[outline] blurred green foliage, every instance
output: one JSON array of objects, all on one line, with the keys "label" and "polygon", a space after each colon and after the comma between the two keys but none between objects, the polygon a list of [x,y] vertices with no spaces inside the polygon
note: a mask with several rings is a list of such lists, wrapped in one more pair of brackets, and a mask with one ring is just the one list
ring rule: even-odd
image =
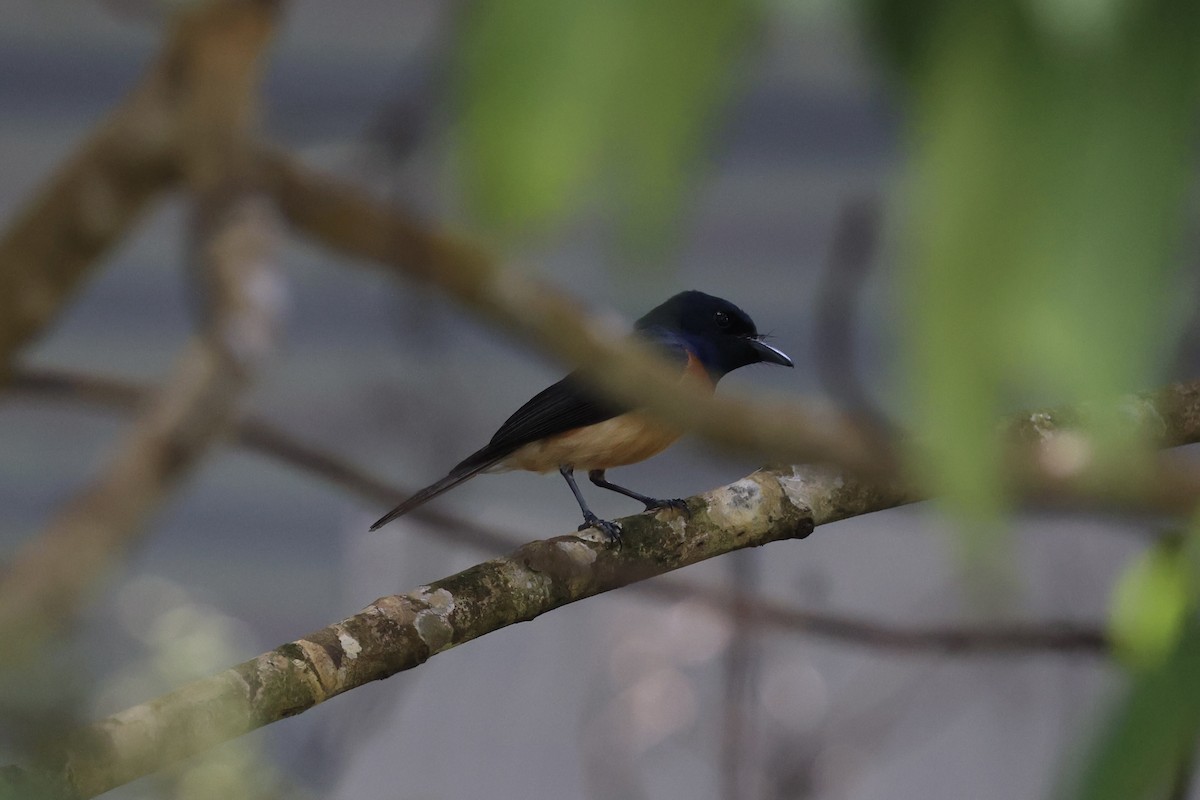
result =
[{"label": "blurred green foliage", "polygon": [[456,73],[460,106],[462,175],[473,210],[485,223],[504,232],[519,232],[558,221],[581,204],[603,198],[612,204],[623,231],[635,244],[654,245],[666,239],[721,103],[734,82],[735,67],[758,7],[750,0],[613,0],[577,3],[554,0],[483,0],[470,4],[465,11]]},{"label": "blurred green foliage", "polygon": [[[901,77],[908,108],[909,163],[902,205],[908,249],[901,282],[906,295],[910,376],[916,433],[926,445],[924,470],[968,530],[1001,516],[1005,501],[1001,478],[1003,447],[995,419],[1008,406],[1028,402],[1093,402],[1091,458],[1127,475],[1139,452],[1115,400],[1121,393],[1154,384],[1178,336],[1174,299],[1186,285],[1175,262],[1188,190],[1194,181],[1200,69],[1200,4],[1179,0],[957,3],[940,0],[870,0],[875,37]],[[1200,712],[1200,631],[1195,627],[1195,575],[1188,548],[1172,544],[1153,549],[1124,578],[1114,599],[1113,637],[1130,662],[1140,666],[1127,695],[1089,757],[1075,797],[1130,799],[1169,784],[1194,746]]]},{"label": "blurred green foliage", "polygon": [[1149,797],[1168,797],[1168,790],[1176,781],[1185,780],[1190,769],[1200,723],[1200,689],[1196,686],[1200,671],[1200,624],[1193,615],[1188,618],[1186,627],[1167,658],[1154,666],[1136,673],[1126,696],[1122,698],[1087,756],[1086,767],[1078,783],[1062,795],[1077,800],[1136,800]]},{"label": "blurred green foliage", "polygon": [[[1000,412],[1028,403],[1091,403],[1089,458],[1127,474],[1141,451],[1120,418],[1117,397],[1158,382],[1178,334],[1181,289],[1190,288],[1175,259],[1194,176],[1200,72],[1200,5],[1190,0],[1000,0],[983,4],[946,0],[860,0],[860,9],[882,63],[894,72],[906,118],[907,153],[904,182],[894,204],[906,244],[900,273],[914,432],[924,445],[924,473],[966,530],[993,531],[1005,512]],[[463,175],[477,212],[502,229],[521,230],[551,222],[600,195],[616,201],[627,231],[650,240],[675,215],[757,13],[751,0],[610,0],[600,3],[558,3],[551,0],[481,0],[467,12],[458,71]],[[1113,635],[1133,668],[1133,686],[1095,749],[1080,785],[1079,798],[1132,798],[1168,781],[1194,743],[1200,712],[1200,631],[1195,621],[1196,571],[1189,538],[1155,547],[1132,567],[1114,595]]]},{"label": "blurred green foliage", "polygon": [[924,465],[954,509],[969,519],[995,518],[1003,506],[998,413],[1018,403],[1096,401],[1096,409],[1114,409],[1095,421],[1099,458],[1127,466],[1130,442],[1121,440],[1114,400],[1120,393],[1153,384],[1173,344],[1177,321],[1173,301],[1181,280],[1173,256],[1180,238],[1185,192],[1192,182],[1200,63],[1200,6],[1179,0],[1095,3],[1004,2],[980,3],[874,1],[877,34],[903,78],[909,109],[910,160],[903,200],[909,249],[902,280],[906,295],[914,422],[933,455]]},{"label": "blurred green foliage", "polygon": [[1138,557],[1122,576],[1113,593],[1110,630],[1118,655],[1134,668],[1146,668],[1158,665],[1174,650],[1189,618],[1195,612],[1200,570],[1200,539],[1195,534],[1196,525],[1191,536],[1167,535]]},{"label": "blurred green foliage", "polygon": [[1184,532],[1167,535],[1140,556],[1121,578],[1114,593],[1111,630],[1116,650],[1133,672],[1131,684],[1098,740],[1093,744],[1081,781],[1068,796],[1078,800],[1111,800],[1143,797],[1155,789],[1162,793],[1174,782],[1188,780],[1200,725],[1200,620],[1196,615],[1200,587],[1200,517]]}]

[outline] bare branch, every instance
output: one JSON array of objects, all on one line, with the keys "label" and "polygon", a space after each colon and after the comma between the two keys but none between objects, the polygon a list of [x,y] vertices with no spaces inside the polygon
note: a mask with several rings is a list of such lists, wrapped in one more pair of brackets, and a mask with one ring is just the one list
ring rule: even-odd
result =
[{"label": "bare branch", "polygon": [[[760,625],[868,647],[881,647],[918,652],[931,650],[961,654],[1021,653],[1035,650],[1105,654],[1109,648],[1101,626],[1065,621],[1044,621],[1016,624],[982,624],[950,626],[899,627],[854,617],[799,609],[789,605],[681,579],[664,578],[635,585],[637,591],[664,598],[697,600],[721,612],[742,607]],[[250,415],[233,425],[230,432],[234,441],[250,450],[281,461],[339,487],[367,501],[386,504],[411,493],[385,481],[355,463],[304,442],[273,425]],[[82,374],[17,369],[10,389],[125,411],[137,409],[150,390],[125,381]],[[437,536],[494,553],[518,546],[513,537],[464,517],[422,506],[411,515],[437,530]]]},{"label": "bare branch", "polygon": [[[206,136],[229,115],[207,112],[245,104],[249,86],[258,77],[246,55],[254,62],[272,23],[279,0],[217,0],[182,15],[162,53],[127,99],[107,118],[35,196],[0,239],[0,384],[6,381],[13,356],[48,324],[81,284],[91,267],[132,228],[153,199],[178,181],[180,145],[213,144]],[[215,85],[207,99],[196,97],[196,88]],[[213,79],[194,80],[203,71]]]},{"label": "bare branch", "polygon": [[[270,345],[276,296],[268,261],[275,240],[262,203],[232,187],[244,179],[244,168],[253,162],[249,147],[251,94],[258,56],[271,36],[275,3],[225,1],[183,14],[177,25],[169,70],[177,88],[183,89],[181,118],[200,128],[181,151],[182,170],[205,204],[202,262],[212,278],[214,314],[205,334],[194,339],[176,364],[173,375],[138,422],[106,469],[50,522],[45,532],[26,543],[12,559],[0,580],[0,634],[10,643],[0,660],[16,664],[68,620],[93,582],[139,537],[150,514],[219,437],[232,417],[255,362]],[[201,126],[199,117],[213,122]]]},{"label": "bare branch", "polygon": [[725,561],[732,583],[739,588],[720,606],[730,617],[731,638],[722,655],[723,685],[721,735],[718,760],[722,798],[733,800],[758,795],[755,784],[756,772],[750,766],[756,759],[761,732],[753,708],[761,677],[762,657],[762,627],[755,612],[759,606],[759,589],[761,585],[761,570],[753,560],[754,552],[737,553]]},{"label": "bare branch", "polygon": [[176,177],[169,103],[170,83],[168,66],[181,43],[177,39],[168,46],[167,53],[128,97],[35,196],[0,239],[0,383],[5,382],[13,355],[41,331],[80,285],[90,268],[130,229],[158,193],[170,186]]},{"label": "bare branch", "polygon": [[[866,480],[893,482],[901,477],[891,446],[881,446],[877,427],[831,409],[791,400],[758,400],[732,395],[698,398],[643,348],[622,338],[563,294],[514,270],[504,270],[490,255],[466,239],[435,230],[405,212],[358,189],[314,173],[277,151],[263,150],[260,163],[282,213],[295,228],[338,252],[376,262],[411,278],[431,282],[479,314],[519,334],[538,347],[584,369],[600,390],[631,406],[644,408],[714,443],[789,463],[832,463]],[[1103,474],[1086,457],[1065,472],[1036,447],[1033,453],[1019,453],[1013,460],[1013,474],[1024,489],[1037,488],[1047,500],[1083,498],[1176,511],[1190,507],[1200,483],[1200,471],[1190,467],[1167,476],[1161,468],[1132,481],[1127,474]],[[1195,383],[1169,388],[1170,403],[1158,403],[1158,398],[1136,397],[1129,405],[1129,413],[1154,442],[1173,445],[1200,441],[1200,427],[1170,424],[1163,415],[1200,416],[1200,391]],[[1035,430],[1049,414],[1039,414],[1013,425],[1025,434]]]},{"label": "bare branch", "polygon": [[515,332],[554,355],[582,368],[602,390],[616,399],[646,409],[721,446],[746,451],[784,461],[833,462],[870,477],[890,473],[892,464],[854,420],[831,408],[780,400],[768,401],[728,395],[698,399],[651,353],[590,315],[569,297],[515,270],[503,270],[495,259],[466,239],[439,232],[397,208],[358,189],[313,172],[277,151],[263,150],[261,163],[280,209],[294,228],[340,253],[373,261],[398,271],[402,276],[434,283],[476,313]]},{"label": "bare branch", "polygon": [[[219,674],[97,723],[67,740],[53,773],[73,797],[90,797],[261,726],[298,713],[353,688],[416,666],[442,651],[517,622],[530,620],[557,607],[733,550],[808,535],[815,520],[797,500],[803,494],[794,486],[789,491],[773,472],[762,471],[690,502],[690,515],[675,510],[624,519],[625,544],[618,550],[601,541],[570,536],[529,543],[509,556],[489,561],[405,595],[381,598],[356,615]],[[862,486],[850,492],[882,506],[888,499]],[[837,490],[842,509],[849,500],[844,487]]]},{"label": "bare branch", "polygon": [[84,593],[141,531],[146,519],[166,494],[205,451],[223,417],[222,410],[240,382],[230,374],[227,361],[211,347],[197,340],[190,345],[175,367],[171,379],[102,474],[49,523],[46,529],[19,549],[7,565],[0,583],[0,630],[10,643],[1,657],[5,663],[20,662],[44,638],[56,632],[78,605]]},{"label": "bare branch", "polygon": [[855,312],[870,273],[879,235],[880,213],[877,201],[863,199],[845,204],[838,221],[823,277],[817,291],[818,299],[813,305],[813,339],[811,351],[818,379],[841,408],[853,411],[862,417],[862,423],[876,430],[882,447],[895,433],[885,413],[877,407],[860,380],[856,369]]},{"label": "bare branch", "polygon": [[[897,505],[911,499],[893,489],[870,486],[830,472],[789,468],[763,471],[689,501],[689,513],[668,511],[622,519],[626,543],[619,550],[590,538],[567,536],[529,543],[507,557],[489,561],[407,594],[381,598],[358,614],[213,676],[101,721],[68,738],[45,775],[71,797],[91,797],[256,728],[303,711],[357,686],[418,666],[437,653],[515,623],[530,620],[560,606],[734,550],[807,535],[814,526]],[[1065,626],[1051,633],[1014,625],[987,640],[995,651],[1009,651],[1035,643],[1064,650],[1094,651],[1105,644],[1096,631]],[[930,631],[905,633],[876,627],[865,631],[865,639],[887,640],[898,646],[914,645]],[[767,606],[760,609],[764,623],[812,625],[814,619]],[[972,636],[945,629],[936,635],[947,650],[970,646]],[[856,627],[856,635],[863,635],[862,623],[824,622],[824,633]]]},{"label": "bare branch", "polygon": [[[412,492],[385,481],[356,463],[303,441],[253,414],[239,418],[227,432],[237,444],[311,474],[369,502],[382,505],[393,504]],[[153,392],[150,388],[132,382],[99,376],[47,370],[32,370],[17,367],[10,385],[11,390],[85,403],[122,412],[136,411]],[[434,506],[424,506],[412,512],[411,516],[438,529],[440,536],[493,553],[508,551],[519,544],[518,540],[467,518],[439,511]]]},{"label": "bare branch", "polygon": [[1033,651],[1103,656],[1110,652],[1110,643],[1102,625],[1064,620],[1027,622],[900,626],[826,612],[813,612],[761,597],[742,596],[722,590],[692,585],[679,580],[665,579],[644,584],[644,591],[666,597],[698,600],[716,609],[725,609],[738,602],[744,603],[758,625],[807,634],[868,648],[881,648],[914,654],[943,653],[963,656],[1028,655]]}]

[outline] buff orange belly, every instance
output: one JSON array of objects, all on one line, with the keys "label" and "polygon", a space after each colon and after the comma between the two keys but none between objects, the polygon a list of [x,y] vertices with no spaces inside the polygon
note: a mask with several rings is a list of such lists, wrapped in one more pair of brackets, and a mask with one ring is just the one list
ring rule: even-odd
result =
[{"label": "buff orange belly", "polygon": [[541,472],[556,471],[560,466],[567,465],[579,470],[608,469],[641,461],[659,453],[679,438],[681,433],[676,429],[663,425],[644,413],[635,411],[592,425],[576,429],[523,446],[498,465],[500,469],[514,469]]}]

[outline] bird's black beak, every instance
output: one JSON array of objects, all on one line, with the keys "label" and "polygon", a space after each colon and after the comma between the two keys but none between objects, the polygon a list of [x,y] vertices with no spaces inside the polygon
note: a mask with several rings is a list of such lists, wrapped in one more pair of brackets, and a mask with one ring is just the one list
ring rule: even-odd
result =
[{"label": "bird's black beak", "polygon": [[788,367],[794,367],[794,363],[790,357],[780,350],[765,342],[760,339],[750,339],[749,342],[751,347],[759,357],[760,362],[772,363]]}]

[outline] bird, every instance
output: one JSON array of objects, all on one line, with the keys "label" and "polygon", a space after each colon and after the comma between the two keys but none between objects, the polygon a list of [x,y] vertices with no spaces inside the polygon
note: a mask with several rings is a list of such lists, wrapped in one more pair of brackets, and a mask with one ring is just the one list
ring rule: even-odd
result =
[{"label": "bird", "polygon": [[[547,473],[557,470],[567,482],[583,514],[580,531],[594,527],[618,545],[622,531],[617,523],[599,518],[588,506],[574,478],[574,470],[586,471],[591,483],[643,503],[647,512],[668,507],[687,509],[682,499],[661,500],[609,482],[605,477],[608,469],[639,462],[661,452],[681,436],[681,431],[640,410],[612,402],[592,390],[576,370],[531,398],[502,424],[487,444],[455,465],[445,477],[413,494],[373,524],[372,532],[481,473],[520,470]],[[732,302],[692,289],[674,295],[636,321],[633,337],[647,344],[701,390],[711,393],[724,375],[744,366],[765,362],[793,368],[793,360],[780,349],[768,343],[747,314]]]}]

